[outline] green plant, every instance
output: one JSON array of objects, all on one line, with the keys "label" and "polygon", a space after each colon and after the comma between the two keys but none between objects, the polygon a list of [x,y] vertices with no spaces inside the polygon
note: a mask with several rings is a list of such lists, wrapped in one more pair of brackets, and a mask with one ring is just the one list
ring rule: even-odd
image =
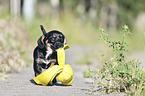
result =
[{"label": "green plant", "polygon": [[[113,51],[113,56],[109,59],[111,60],[106,60],[102,61],[104,62],[103,68],[100,70],[90,70],[92,76],[94,80],[94,85],[92,89],[90,90],[92,93],[92,90],[99,87],[100,92],[107,93],[107,94],[116,92],[118,93],[122,93],[122,92],[128,95],[139,96],[145,94],[144,90],[145,84],[145,73],[143,72],[143,68],[139,68],[141,62],[138,61],[140,60],[134,61],[136,60],[131,60],[127,58],[128,46],[126,40],[127,35],[128,35],[131,33],[128,27],[126,25],[122,27],[121,35],[122,39],[118,41],[112,40],[108,34],[105,34],[103,29],[101,29],[101,36],[103,39],[109,46]],[[97,85],[102,84],[99,86]]]}]

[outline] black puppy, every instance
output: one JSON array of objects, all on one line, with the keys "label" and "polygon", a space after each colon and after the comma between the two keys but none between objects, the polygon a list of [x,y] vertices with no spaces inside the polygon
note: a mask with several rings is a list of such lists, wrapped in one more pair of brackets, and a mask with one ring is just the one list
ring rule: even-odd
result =
[{"label": "black puppy", "polygon": [[53,30],[47,33],[46,32],[43,26],[41,24],[40,26],[43,33],[43,35],[39,38],[37,42],[38,44],[38,45],[34,50],[33,54],[34,62],[33,69],[34,67],[35,76],[40,75],[38,74],[42,73],[43,68],[44,69],[47,69],[52,66],[55,65],[59,64],[58,63],[57,58],[57,50],[58,48],[62,48],[66,43],[66,39],[64,35],[59,31],[55,30]]}]

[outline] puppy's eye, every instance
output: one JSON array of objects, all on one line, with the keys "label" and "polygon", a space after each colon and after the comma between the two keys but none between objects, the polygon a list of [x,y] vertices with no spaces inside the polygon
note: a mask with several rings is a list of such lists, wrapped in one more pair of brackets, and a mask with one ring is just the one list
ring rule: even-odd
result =
[{"label": "puppy's eye", "polygon": [[60,33],[59,37],[62,38],[62,35]]},{"label": "puppy's eye", "polygon": [[53,35],[53,38],[56,38],[56,35]]}]

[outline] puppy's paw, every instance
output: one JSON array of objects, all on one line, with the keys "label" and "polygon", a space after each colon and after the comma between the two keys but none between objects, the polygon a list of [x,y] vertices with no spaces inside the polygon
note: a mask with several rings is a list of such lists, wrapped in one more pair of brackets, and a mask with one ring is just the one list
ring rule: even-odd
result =
[{"label": "puppy's paw", "polygon": [[50,63],[56,63],[56,59],[52,59],[48,61],[52,62]]}]

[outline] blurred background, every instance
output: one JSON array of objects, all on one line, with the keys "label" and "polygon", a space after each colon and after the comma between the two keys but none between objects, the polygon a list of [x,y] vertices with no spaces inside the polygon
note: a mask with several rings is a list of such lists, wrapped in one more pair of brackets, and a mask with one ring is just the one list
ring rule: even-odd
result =
[{"label": "blurred background", "polygon": [[12,72],[15,71],[17,72],[24,68],[32,63],[32,51],[37,44],[37,40],[42,34],[40,30],[40,24],[44,25],[45,29],[48,31],[55,29],[59,30],[63,32],[67,39],[68,44],[74,46],[87,46],[91,47],[95,46],[95,48],[102,45],[102,43],[99,39],[99,29],[104,28],[106,32],[112,35],[112,38],[119,39],[120,37],[120,30],[124,24],[128,25],[131,30],[132,34],[127,40],[128,40],[131,52],[137,51],[141,51],[145,49],[145,1],[143,0],[0,0],[0,73]]}]

